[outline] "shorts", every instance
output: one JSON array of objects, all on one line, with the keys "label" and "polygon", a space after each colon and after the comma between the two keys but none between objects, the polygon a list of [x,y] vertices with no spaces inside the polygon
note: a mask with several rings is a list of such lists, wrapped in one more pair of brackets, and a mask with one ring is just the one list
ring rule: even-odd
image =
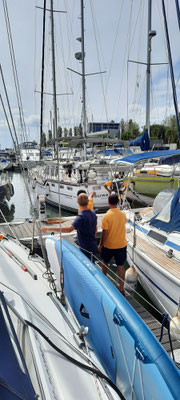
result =
[{"label": "shorts", "polygon": [[112,258],[114,257],[115,261],[117,266],[123,265],[126,260],[126,255],[127,247],[116,249],[111,249],[103,247],[102,246],[101,255],[101,256],[103,260],[105,263],[109,263]]}]

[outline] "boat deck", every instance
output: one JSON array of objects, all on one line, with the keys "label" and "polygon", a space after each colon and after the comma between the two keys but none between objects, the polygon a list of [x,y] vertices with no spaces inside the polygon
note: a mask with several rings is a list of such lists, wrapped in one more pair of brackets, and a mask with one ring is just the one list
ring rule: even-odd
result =
[{"label": "boat deck", "polygon": [[[164,251],[159,248],[158,248],[146,240],[138,237],[136,237],[136,244],[139,250],[141,251],[148,256],[151,255],[151,260],[152,260],[159,265],[159,266],[173,275],[177,278],[180,279],[180,274],[179,261],[169,257],[168,256]],[[133,243],[133,232],[129,232],[131,233],[127,233],[127,240],[129,240]]]},{"label": "boat deck", "polygon": [[[30,244],[32,240],[33,226],[33,222],[25,221],[20,223],[0,224],[0,232],[3,234],[12,236],[17,238],[21,241],[26,244]],[[161,323],[148,311],[129,293],[126,292],[126,298],[127,300],[146,324],[159,341],[161,334]],[[151,256],[155,262],[157,262],[164,268],[169,270],[176,276],[180,277],[180,272],[178,271],[179,263],[172,259],[173,258],[169,259],[165,253],[161,252],[162,253],[159,257],[153,248],[155,247],[148,243],[144,240],[138,238],[138,245],[148,256],[148,252],[150,252]],[[168,332],[166,328],[164,328],[164,332],[161,343],[164,348],[168,353],[171,357],[171,349]],[[74,221],[75,216],[68,217],[62,218],[61,222],[63,226],[69,225]],[[180,342],[173,338],[171,338],[172,342],[173,351],[179,350],[179,361],[180,359]],[[98,230],[101,231],[101,220],[104,214],[98,214]],[[34,229],[34,237],[38,240],[39,235],[38,233],[37,224],[35,224]],[[72,231],[72,233],[68,235],[68,241],[69,239],[74,243],[75,235]],[[127,237],[131,240],[133,239],[133,235],[132,232],[127,233]],[[111,281],[117,286],[117,282],[110,277]],[[40,222],[40,226],[44,226],[46,224],[44,222]],[[180,363],[176,366],[180,369]],[[67,233],[61,236],[67,236]],[[58,226],[58,224],[53,226]],[[43,235],[44,237],[47,235]]]}]

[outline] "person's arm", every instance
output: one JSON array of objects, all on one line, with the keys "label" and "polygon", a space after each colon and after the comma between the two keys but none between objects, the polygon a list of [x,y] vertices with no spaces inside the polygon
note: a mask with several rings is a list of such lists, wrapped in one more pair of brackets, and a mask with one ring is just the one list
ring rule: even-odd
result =
[{"label": "person's arm", "polygon": [[95,196],[96,196],[96,192],[94,191],[92,192],[91,193],[89,197],[92,198]]},{"label": "person's arm", "polygon": [[107,182],[104,184],[104,188],[111,194],[111,181]]},{"label": "person's arm", "polygon": [[98,246],[98,251],[100,252],[106,239],[107,239],[108,234],[108,230],[102,230],[101,235],[100,242]]},{"label": "person's arm", "polygon": [[[58,226],[59,227],[55,226],[57,227],[51,226],[45,226],[41,228],[42,233],[46,233],[47,231],[56,232],[60,232],[60,227]],[[75,231],[75,227],[72,225],[70,225],[66,227],[62,227],[61,230],[62,233],[69,233],[73,231],[74,229]]]}]

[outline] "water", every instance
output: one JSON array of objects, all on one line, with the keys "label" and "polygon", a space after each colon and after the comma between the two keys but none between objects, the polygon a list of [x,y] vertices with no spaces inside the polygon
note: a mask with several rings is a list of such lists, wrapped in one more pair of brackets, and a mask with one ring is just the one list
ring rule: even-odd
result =
[{"label": "water", "polygon": [[[33,208],[34,207],[38,207],[37,198],[36,200],[36,195],[31,186],[30,182],[28,182],[28,189],[31,195],[33,207],[32,206],[31,205],[27,190],[24,181],[23,174],[16,172],[9,172],[9,178],[14,188],[14,194],[10,201],[3,201],[0,205],[1,214],[0,217],[0,222],[4,222],[3,214],[8,222],[14,221],[18,221],[26,219],[31,219],[33,215]],[[46,214],[47,218],[51,218],[58,217],[58,208],[46,205]],[[61,210],[62,216],[67,216],[71,213]],[[25,171],[26,177],[27,179],[27,174]]]}]

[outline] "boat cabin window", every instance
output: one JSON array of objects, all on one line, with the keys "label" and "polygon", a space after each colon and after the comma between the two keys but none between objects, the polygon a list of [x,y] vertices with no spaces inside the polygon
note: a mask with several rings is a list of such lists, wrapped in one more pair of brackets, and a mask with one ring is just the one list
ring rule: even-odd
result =
[{"label": "boat cabin window", "polygon": [[92,189],[94,191],[101,190],[101,186],[93,186]]},{"label": "boat cabin window", "polygon": [[55,187],[55,184],[53,183],[52,182],[51,186]]},{"label": "boat cabin window", "polygon": [[67,190],[72,190],[74,189],[70,186],[67,186]]},{"label": "boat cabin window", "polygon": [[59,188],[64,189],[64,185],[59,185]]},{"label": "boat cabin window", "polygon": [[55,176],[58,176],[58,167],[56,165],[55,172]]}]

